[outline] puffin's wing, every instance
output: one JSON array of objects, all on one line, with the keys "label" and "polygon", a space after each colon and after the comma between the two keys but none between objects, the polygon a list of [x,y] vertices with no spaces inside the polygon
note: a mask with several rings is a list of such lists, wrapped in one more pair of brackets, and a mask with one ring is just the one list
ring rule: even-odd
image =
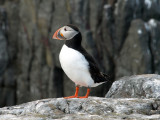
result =
[{"label": "puffin's wing", "polygon": [[92,56],[88,54],[86,50],[82,47],[80,47],[79,50],[85,57],[89,64],[89,71],[91,75],[91,76],[95,83],[97,83],[109,81],[109,76],[101,72],[100,71],[95,61]]}]

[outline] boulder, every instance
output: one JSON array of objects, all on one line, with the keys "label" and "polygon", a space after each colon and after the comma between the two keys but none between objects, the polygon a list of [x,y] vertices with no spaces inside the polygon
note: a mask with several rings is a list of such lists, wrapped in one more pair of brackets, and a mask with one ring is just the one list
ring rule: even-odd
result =
[{"label": "boulder", "polygon": [[6,27],[5,22],[3,19],[5,19],[4,12],[4,10],[2,9],[0,9],[0,18],[1,16],[0,21],[0,26],[1,24],[0,29],[0,76],[2,76],[7,66],[9,57],[8,58],[7,45],[7,40],[5,35],[5,31],[3,30],[4,28],[2,28],[2,24],[4,27]]},{"label": "boulder", "polygon": [[149,39],[148,30],[147,30],[143,21],[139,19],[135,19],[137,20],[133,20],[130,27],[129,32],[122,49],[119,56],[117,57],[116,62],[116,78],[118,78],[127,75],[152,73],[151,60],[151,54],[149,44]]},{"label": "boulder", "polygon": [[145,12],[142,12],[142,16],[144,17],[141,17],[145,20],[150,20],[148,19],[153,18],[159,20],[160,20],[160,10],[159,12],[160,7],[159,0],[146,0],[142,1],[144,3],[140,5],[144,6],[143,7],[143,11]]},{"label": "boulder", "polygon": [[0,27],[0,76],[2,76],[7,66],[8,62],[8,58],[7,45],[7,41],[2,30],[1,29]]},{"label": "boulder", "polygon": [[0,101],[0,106],[1,108],[4,104],[8,105],[12,105],[15,104],[15,97],[16,90],[14,89],[16,86],[15,78],[12,76],[14,76],[14,72],[13,71],[14,69],[11,65],[8,69],[9,63],[12,63],[10,60],[12,56],[12,55],[9,54],[10,49],[9,48],[7,32],[8,32],[8,26],[7,15],[6,10],[2,7],[0,7],[0,96],[1,94]]},{"label": "boulder", "polygon": [[128,98],[118,99],[106,98],[90,97],[87,99],[76,99],[78,98],[70,99],[59,98],[47,99],[39,100],[19,105],[15,106],[0,108],[0,119],[3,120],[9,120],[7,119],[14,120],[45,120],[43,119],[51,120],[55,119],[60,120],[69,120],[94,120],[92,119],[99,120],[110,120],[133,119],[139,120],[146,119],[144,120],[154,119],[160,119],[160,99],[146,99]]},{"label": "boulder", "polygon": [[160,44],[160,33],[159,35],[160,29],[160,22],[154,19],[150,19],[145,25],[148,30],[150,33],[150,43],[152,58],[152,66],[153,72],[157,73],[155,74],[160,74],[160,55],[159,57],[160,53],[160,46],[159,48]]},{"label": "boulder", "polygon": [[116,7],[114,11],[115,21],[115,31],[116,37],[115,46],[114,44],[116,52],[119,53],[119,52],[123,47],[123,45],[127,36],[128,30],[130,26],[131,23],[134,19],[141,18],[142,14],[143,6],[143,0],[137,0],[139,1],[131,0],[118,0],[116,5],[115,5]]},{"label": "boulder", "polygon": [[121,78],[113,83],[109,91],[106,95],[107,98],[160,98],[160,75],[152,74],[147,74],[145,75],[137,75],[125,77]]}]

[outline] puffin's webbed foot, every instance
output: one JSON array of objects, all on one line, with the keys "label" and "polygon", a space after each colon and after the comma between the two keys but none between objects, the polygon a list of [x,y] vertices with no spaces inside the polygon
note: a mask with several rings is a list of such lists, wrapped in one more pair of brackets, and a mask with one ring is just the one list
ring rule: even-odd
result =
[{"label": "puffin's webbed foot", "polygon": [[64,97],[64,99],[74,98],[78,98],[78,96],[74,96],[76,95],[72,96]]},{"label": "puffin's webbed foot", "polygon": [[83,98],[88,98],[88,96],[79,96],[78,98],[82,99]]},{"label": "puffin's webbed foot", "polygon": [[81,98],[79,99],[84,98],[88,98],[88,97],[90,93],[90,88],[87,89],[87,92],[85,96],[78,96],[79,89],[79,85],[78,87],[77,85],[75,95],[74,96],[64,97],[64,99],[75,98]]}]

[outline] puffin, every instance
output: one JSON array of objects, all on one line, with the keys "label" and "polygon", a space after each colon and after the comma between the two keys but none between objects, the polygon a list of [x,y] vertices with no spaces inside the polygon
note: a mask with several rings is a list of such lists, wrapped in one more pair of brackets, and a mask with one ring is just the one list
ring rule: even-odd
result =
[{"label": "puffin", "polygon": [[[79,30],[75,25],[69,24],[58,29],[53,35],[52,39],[63,40],[65,40],[64,45],[63,45],[59,55],[59,58],[61,66],[66,75],[75,83],[76,89],[74,96],[64,97],[65,99],[72,98],[88,98],[88,97],[90,93],[91,87],[95,87],[99,85],[108,81],[109,80],[109,76],[101,72],[92,56],[83,48],[81,44],[82,40],[82,36],[80,31]],[[85,96],[78,96],[79,88],[80,87],[87,87],[87,92]]]}]

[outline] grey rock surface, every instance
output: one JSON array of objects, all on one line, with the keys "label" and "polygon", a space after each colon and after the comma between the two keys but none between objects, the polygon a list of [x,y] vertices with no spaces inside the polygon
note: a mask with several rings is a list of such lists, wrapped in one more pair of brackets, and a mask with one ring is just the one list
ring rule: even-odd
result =
[{"label": "grey rock surface", "polygon": [[149,44],[149,37],[148,32],[143,21],[139,19],[135,19],[137,20],[133,20],[130,27],[129,32],[122,49],[118,58],[117,60],[116,58],[117,63],[116,61],[117,66],[116,71],[116,77],[118,78],[122,76],[128,75],[139,74],[151,73],[151,53],[150,48],[148,42]]},{"label": "grey rock surface", "polygon": [[8,56],[7,49],[7,40],[6,40],[4,32],[3,33],[2,29],[0,29],[0,76],[3,74],[6,68],[8,63],[8,58],[9,60]]},{"label": "grey rock surface", "polygon": [[160,70],[160,46],[159,48],[160,44],[160,36],[159,32],[157,34],[157,30],[158,31],[160,31],[160,22],[154,19],[149,20],[145,25],[147,26],[145,27],[149,29],[148,30],[150,33],[150,38],[151,46],[150,44],[151,49],[152,59],[153,68],[154,72],[158,74]]},{"label": "grey rock surface", "polygon": [[160,98],[160,75],[152,74],[145,74],[143,75],[137,75],[125,77],[123,77],[113,83],[109,91],[106,95],[107,98]]},{"label": "grey rock surface", "polygon": [[0,120],[50,120],[54,119],[63,120],[95,120],[110,120],[115,119],[113,120],[130,119],[139,120],[160,119],[160,99],[148,99],[128,98],[118,99],[106,98],[90,97],[87,99],[76,99],[78,98],[70,99],[58,98],[39,100],[19,105],[15,106],[0,108]]},{"label": "grey rock surface", "polygon": [[9,45],[8,44],[8,38],[7,34],[8,30],[8,23],[7,14],[5,9],[0,7],[0,93],[1,97],[0,102],[0,106],[1,108],[4,104],[11,105],[15,104],[15,94],[16,92],[15,87],[16,85],[14,75],[14,68],[12,66],[9,68],[8,69],[9,62],[10,64],[10,59],[11,57],[8,52],[11,49],[8,49]]},{"label": "grey rock surface", "polygon": [[[8,45],[7,44],[6,31],[7,33],[7,19],[6,12],[4,8],[0,8],[0,79],[1,79],[1,77],[4,73],[5,69],[6,70],[8,63],[9,56],[7,50]],[[2,81],[0,80],[0,86],[2,83]]]}]

